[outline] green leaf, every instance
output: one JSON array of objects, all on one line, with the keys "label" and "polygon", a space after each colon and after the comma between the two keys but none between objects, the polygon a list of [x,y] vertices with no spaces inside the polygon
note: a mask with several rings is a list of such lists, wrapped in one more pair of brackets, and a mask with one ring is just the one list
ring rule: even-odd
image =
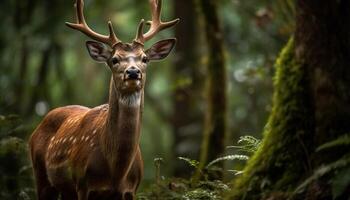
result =
[{"label": "green leaf", "polygon": [[261,140],[258,139],[252,136],[241,136],[237,143],[240,145],[234,146],[229,146],[226,148],[234,148],[245,152],[254,153],[258,148],[260,146]]},{"label": "green leaf", "polygon": [[207,168],[208,168],[216,163],[227,160],[248,160],[249,158],[248,156],[244,155],[227,155],[229,156],[220,157],[210,162],[206,167]]},{"label": "green leaf", "polygon": [[315,180],[316,180],[325,175],[332,172],[337,169],[343,168],[350,165],[350,155],[348,154],[342,158],[336,161],[326,165],[324,165],[315,170],[314,173],[295,189],[294,193],[298,193],[302,191],[311,183]]},{"label": "green leaf", "polygon": [[345,146],[350,145],[350,135],[348,134],[344,134],[346,135],[343,135],[336,139],[331,141],[324,144],[323,144],[317,148],[317,151],[321,151],[322,150],[331,148],[341,146]]},{"label": "green leaf", "polygon": [[190,159],[188,158],[182,157],[178,157],[178,159],[185,161],[187,163],[191,166],[197,169],[198,169],[199,163],[199,161]]}]

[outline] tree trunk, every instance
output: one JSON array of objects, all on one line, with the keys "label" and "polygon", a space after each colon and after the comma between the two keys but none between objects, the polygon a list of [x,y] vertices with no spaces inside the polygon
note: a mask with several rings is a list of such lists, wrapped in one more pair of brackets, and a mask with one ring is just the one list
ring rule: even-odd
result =
[{"label": "tree trunk", "polygon": [[336,1],[316,0],[298,0],[296,5],[297,17],[295,39],[291,39],[276,62],[275,89],[273,103],[273,109],[269,119],[262,143],[259,149],[249,161],[244,171],[244,175],[236,180],[234,185],[232,199],[286,199],[290,196],[294,199],[332,199],[330,185],[332,176],[325,176],[313,181],[299,194],[294,193],[295,189],[320,167],[337,160],[347,153],[348,156],[350,151],[339,148],[334,148],[325,152],[316,150],[320,145],[346,134],[350,134],[350,69],[348,65],[348,59],[350,55],[350,2],[345,0]]},{"label": "tree trunk", "polygon": [[50,46],[43,50],[42,55],[40,66],[39,68],[36,82],[32,92],[30,102],[28,106],[26,114],[29,115],[33,114],[34,110],[35,110],[35,106],[38,100],[48,100],[47,85],[46,87],[47,82],[47,78],[49,70],[51,52],[52,48],[51,46]]},{"label": "tree trunk", "polygon": [[25,89],[27,73],[29,65],[29,59],[31,55],[29,44],[30,37],[26,30],[24,31],[29,25],[32,19],[34,9],[36,5],[36,0],[20,1],[16,0],[15,3],[16,10],[13,15],[15,31],[20,36],[19,39],[21,45],[19,54],[20,60],[18,68],[19,68],[18,75],[15,83],[15,100],[13,103],[13,109],[15,113],[20,113],[24,111],[23,101],[25,94]]},{"label": "tree trunk", "polygon": [[[198,97],[200,97],[203,75],[199,65],[199,56],[198,52],[199,40],[198,12],[197,10],[198,6],[195,0],[174,0],[175,16],[180,18],[181,22],[176,27],[175,34],[178,39],[176,50],[176,58],[173,71],[174,77],[173,81],[176,88],[173,95],[173,109],[172,124],[174,136],[174,152],[176,157],[187,157],[194,158],[198,157],[199,148],[192,148],[200,146],[198,139],[202,130],[202,115],[198,103]],[[177,160],[174,167],[174,175],[182,177],[190,175],[188,166],[184,162]]]},{"label": "tree trunk", "polygon": [[[208,53],[207,82],[207,104],[205,110],[205,124],[200,157],[201,165],[200,169],[204,167],[205,163],[214,159],[223,154],[225,147],[225,140],[227,129],[227,86],[227,73],[225,64],[223,33],[221,29],[220,24],[217,5],[218,5],[218,1],[212,0],[202,0],[200,3],[202,11],[205,31],[205,40],[207,41]],[[219,167],[224,166],[220,162]]]}]

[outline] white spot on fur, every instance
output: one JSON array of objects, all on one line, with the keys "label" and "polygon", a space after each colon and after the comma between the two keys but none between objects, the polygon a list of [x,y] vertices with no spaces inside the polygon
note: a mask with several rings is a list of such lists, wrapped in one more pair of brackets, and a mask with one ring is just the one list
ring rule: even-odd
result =
[{"label": "white spot on fur", "polygon": [[85,141],[88,141],[89,137],[90,136],[86,136]]},{"label": "white spot on fur", "polygon": [[97,130],[95,129],[93,132],[93,134],[96,134]]},{"label": "white spot on fur", "polygon": [[141,97],[140,92],[136,92],[130,95],[125,95],[120,97],[119,99],[119,103],[125,106],[132,107],[136,107],[140,106],[141,102]]},{"label": "white spot on fur", "polygon": [[75,137],[72,142],[73,145],[75,143],[77,139]]},{"label": "white spot on fur", "polygon": [[67,154],[71,154],[72,153],[72,149],[69,149],[67,153]]}]

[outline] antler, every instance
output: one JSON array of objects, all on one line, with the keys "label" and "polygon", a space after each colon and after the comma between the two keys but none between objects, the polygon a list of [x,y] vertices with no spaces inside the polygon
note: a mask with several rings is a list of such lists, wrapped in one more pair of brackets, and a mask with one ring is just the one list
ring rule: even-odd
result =
[{"label": "antler", "polygon": [[76,2],[74,5],[76,9],[76,18],[77,22],[75,23],[70,23],[66,22],[66,25],[70,27],[83,33],[89,37],[97,41],[99,41],[108,45],[111,47],[121,42],[117,37],[114,32],[113,27],[111,21],[108,21],[109,34],[108,36],[100,34],[95,32],[87,25],[83,12],[84,3],[83,0],[76,0]]},{"label": "antler", "polygon": [[139,25],[136,36],[135,41],[142,44],[154,37],[157,33],[163,30],[171,27],[175,25],[179,22],[179,18],[168,22],[163,22],[162,23],[161,18],[162,0],[149,0],[150,6],[151,6],[152,16],[152,21],[148,21],[147,24],[150,25],[150,29],[147,33],[143,34],[144,26],[144,20],[142,19]]}]

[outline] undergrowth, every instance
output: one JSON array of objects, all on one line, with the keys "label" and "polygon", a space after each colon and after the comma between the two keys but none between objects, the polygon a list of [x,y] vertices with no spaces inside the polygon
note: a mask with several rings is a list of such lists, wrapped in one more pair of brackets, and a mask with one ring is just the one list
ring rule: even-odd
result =
[{"label": "undergrowth", "polygon": [[14,115],[10,115],[6,116],[0,115],[0,184],[0,199],[6,199],[27,200],[34,199],[35,194],[31,175],[32,173],[31,167],[29,163],[28,158],[27,146],[25,140],[26,131],[22,124],[22,122],[18,116]]},{"label": "undergrowth", "polygon": [[207,164],[203,170],[199,168],[200,164],[198,160],[182,157],[177,158],[185,162],[195,171],[199,171],[201,175],[200,181],[195,180],[192,176],[190,179],[176,178],[162,178],[160,172],[162,160],[161,158],[157,158],[154,160],[156,171],[155,183],[149,187],[146,191],[137,195],[137,200],[222,200],[225,194],[231,190],[230,179],[227,183],[222,180],[212,180],[208,178],[210,173],[217,171],[225,172],[237,176],[243,173],[241,169],[227,169],[227,170],[216,167],[215,163],[226,161],[244,161],[248,160],[250,155],[255,152],[260,144],[261,141],[251,136],[241,136],[237,146],[228,146],[227,149],[235,149],[241,154],[229,154],[215,159]]},{"label": "undergrowth", "polygon": [[[330,163],[322,165],[314,170],[313,174],[304,181],[295,189],[294,194],[297,195],[306,191],[310,185],[325,177],[330,177],[330,184],[332,192],[333,199],[341,199],[349,197],[350,189],[350,152],[346,153],[340,158]],[[317,148],[316,152],[322,153],[325,151],[334,149],[339,148],[350,148],[350,134],[345,134],[332,141],[326,143]]]}]

